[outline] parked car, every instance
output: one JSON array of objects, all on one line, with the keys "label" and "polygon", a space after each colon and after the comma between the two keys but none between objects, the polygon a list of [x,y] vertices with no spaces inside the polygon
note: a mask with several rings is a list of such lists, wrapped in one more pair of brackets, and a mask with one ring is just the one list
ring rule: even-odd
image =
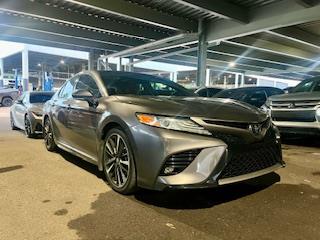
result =
[{"label": "parked car", "polygon": [[43,105],[46,101],[50,100],[54,93],[52,92],[24,92],[16,101],[12,106],[10,110],[10,119],[11,127],[13,130],[17,129],[21,129],[25,131],[27,137],[32,137],[38,133],[42,133],[42,121]]},{"label": "parked car", "polygon": [[11,88],[0,88],[0,100],[1,106],[6,107],[10,107],[17,98],[19,95],[19,91],[15,89]]},{"label": "parked car", "polygon": [[224,89],[212,87],[204,87],[199,89],[198,89],[194,92],[197,94],[202,97],[212,97],[216,94],[222,91]]},{"label": "parked car", "polygon": [[97,165],[99,170],[103,171],[111,187],[122,194],[132,193],[139,187],[160,190],[168,188],[192,188],[215,187],[255,177],[272,172],[283,165],[278,131],[266,114],[255,108],[233,101],[221,99],[204,100],[174,82],[154,76],[125,72],[86,71],[75,76],[65,83],[62,87],[44,107],[43,121],[45,146],[50,151],[54,151],[58,147]]},{"label": "parked car", "polygon": [[320,135],[320,77],[317,77],[309,79],[303,81],[295,87],[287,94],[278,96],[274,96],[269,99],[266,104],[266,111],[270,113],[274,124],[279,127],[279,128],[282,133],[286,133]]},{"label": "parked car", "polygon": [[272,87],[241,87],[243,88],[228,89],[220,92],[213,96],[219,98],[228,98],[244,102],[259,108],[265,104],[269,96],[275,95],[284,94],[284,91],[280,89]]}]

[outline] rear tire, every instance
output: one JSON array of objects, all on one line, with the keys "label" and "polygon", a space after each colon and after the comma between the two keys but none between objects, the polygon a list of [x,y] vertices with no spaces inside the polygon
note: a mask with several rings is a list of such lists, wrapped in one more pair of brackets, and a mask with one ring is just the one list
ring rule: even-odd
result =
[{"label": "rear tire", "polygon": [[13,99],[10,97],[4,97],[2,100],[1,105],[4,107],[8,107],[12,106],[13,102]]},{"label": "rear tire", "polygon": [[57,146],[55,142],[53,132],[51,123],[48,117],[46,117],[44,123],[43,130],[43,134],[45,145],[47,150],[52,152],[57,150]]},{"label": "rear tire", "polygon": [[105,140],[104,148],[103,169],[105,175],[112,189],[120,193],[125,195],[134,193],[137,189],[136,173],[135,162],[133,152],[127,136],[122,130],[117,128],[112,128],[107,134]]}]

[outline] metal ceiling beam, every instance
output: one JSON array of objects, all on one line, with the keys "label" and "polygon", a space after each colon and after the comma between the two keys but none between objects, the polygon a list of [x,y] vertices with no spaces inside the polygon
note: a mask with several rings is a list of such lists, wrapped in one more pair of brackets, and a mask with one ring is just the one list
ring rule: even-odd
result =
[{"label": "metal ceiling beam", "polygon": [[225,41],[228,43],[233,45],[240,46],[257,50],[274,54],[290,57],[296,58],[301,60],[313,62],[317,62],[320,55],[313,53],[300,49],[291,47],[278,43],[256,38],[249,36],[245,36],[247,37],[243,37],[231,40]]},{"label": "metal ceiling beam", "polygon": [[77,39],[75,42],[75,39],[69,37],[47,33],[32,31],[24,29],[18,29],[4,26],[0,26],[0,33],[1,31],[0,37],[2,40],[15,41],[16,38],[18,42],[37,44],[42,45],[54,46],[52,47],[62,44],[66,46],[70,46],[70,48],[75,47],[81,47],[94,49],[105,50],[116,51],[120,51],[124,49],[124,47],[109,44],[100,42],[95,42],[83,39]]},{"label": "metal ceiling beam", "polygon": [[128,24],[105,19],[103,19],[100,17],[91,16],[70,11],[56,7],[52,5],[48,5],[34,1],[24,0],[15,1],[11,0],[1,0],[0,5],[0,10],[5,11],[9,11],[46,19],[54,21],[62,22],[88,28],[91,28],[96,30],[105,31],[113,33],[117,33],[124,36],[131,36],[140,38],[145,39],[159,39],[167,37],[169,35],[166,33],[160,32],[147,28],[143,28]]},{"label": "metal ceiling beam", "polygon": [[129,47],[132,46],[137,46],[146,42],[137,39],[133,39],[121,37],[114,35],[109,35],[105,33],[102,33],[85,29],[68,26],[61,24],[57,24],[50,22],[42,21],[34,19],[19,15],[18,16],[10,15],[3,13],[0,16],[0,25],[21,29],[36,31],[44,33],[49,33],[55,35],[63,36],[71,38],[74,38],[74,42],[80,39],[103,43]]},{"label": "metal ceiling beam", "polygon": [[208,27],[208,32],[207,41],[211,42],[218,41],[228,40],[236,37],[240,37],[245,36],[264,31],[271,30],[282,27],[295,25],[307,22],[319,20],[320,18],[320,6],[319,4],[313,7],[307,8],[302,6],[296,2],[291,0],[283,0],[258,8],[256,8],[250,11],[250,22],[247,24],[242,24],[235,22],[227,20],[213,20],[209,22]]},{"label": "metal ceiling beam", "polygon": [[106,58],[115,57],[125,57],[144,54],[156,51],[161,51],[173,48],[180,47],[185,46],[183,45],[195,43],[197,42],[197,34],[195,33],[191,33],[189,34],[180,34],[170,37],[166,38],[156,41],[148,43],[135,47],[127,49],[123,51],[106,56],[105,55]]},{"label": "metal ceiling beam", "polygon": [[267,33],[283,38],[296,42],[310,46],[315,48],[320,51],[320,36],[315,35],[309,32],[303,30],[297,27],[285,27],[287,28],[282,28],[273,30],[271,31],[267,31]]},{"label": "metal ceiling beam", "polygon": [[205,0],[173,0],[173,1],[184,5],[189,6],[195,9],[201,10],[214,15],[224,18],[238,21],[242,23],[248,23],[249,21],[248,11],[246,8],[238,6],[239,5],[232,4],[226,1],[216,0],[209,0],[211,1]]},{"label": "metal ceiling beam", "polygon": [[67,0],[65,1],[96,9],[121,16],[129,18],[146,23],[163,27],[176,30],[180,30],[193,31],[197,29],[197,23],[193,21],[189,21],[183,18],[172,15],[167,14],[148,8],[134,4],[124,0],[103,0],[105,1],[97,0]]},{"label": "metal ceiling beam", "polygon": [[302,61],[296,58],[284,56],[267,52],[264,52],[257,49],[255,49],[244,47],[232,45],[225,42],[217,46],[212,47],[207,51],[209,52],[236,57],[242,59],[247,59],[271,63],[278,64],[286,66],[293,66],[302,67],[307,66],[311,64],[311,62],[307,61]]}]

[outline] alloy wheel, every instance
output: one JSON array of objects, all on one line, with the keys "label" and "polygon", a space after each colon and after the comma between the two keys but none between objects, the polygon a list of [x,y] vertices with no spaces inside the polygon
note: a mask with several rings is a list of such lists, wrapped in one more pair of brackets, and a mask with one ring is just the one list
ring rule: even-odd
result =
[{"label": "alloy wheel", "polygon": [[128,151],[128,147],[123,139],[118,133],[114,133],[107,138],[105,145],[104,166],[105,172],[114,185],[118,188],[122,188],[127,182],[129,177],[130,169],[130,155]]},{"label": "alloy wheel", "polygon": [[28,137],[30,137],[32,134],[31,124],[29,119],[28,118],[27,116],[25,119],[25,132]]},{"label": "alloy wheel", "polygon": [[44,125],[44,129],[43,134],[44,140],[47,148],[50,148],[51,144],[53,141],[53,136],[50,124],[51,123],[47,120],[46,120]]}]

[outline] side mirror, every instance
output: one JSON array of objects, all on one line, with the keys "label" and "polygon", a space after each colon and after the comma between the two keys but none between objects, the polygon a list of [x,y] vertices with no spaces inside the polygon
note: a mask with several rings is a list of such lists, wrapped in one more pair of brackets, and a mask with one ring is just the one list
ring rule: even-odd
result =
[{"label": "side mirror", "polygon": [[77,91],[73,92],[72,97],[77,100],[87,101],[90,107],[97,107],[98,103],[97,99],[94,96],[90,91],[86,90],[75,90]]},{"label": "side mirror", "polygon": [[18,98],[15,102],[17,103],[15,104],[23,104],[23,101],[22,100],[18,100]]}]

